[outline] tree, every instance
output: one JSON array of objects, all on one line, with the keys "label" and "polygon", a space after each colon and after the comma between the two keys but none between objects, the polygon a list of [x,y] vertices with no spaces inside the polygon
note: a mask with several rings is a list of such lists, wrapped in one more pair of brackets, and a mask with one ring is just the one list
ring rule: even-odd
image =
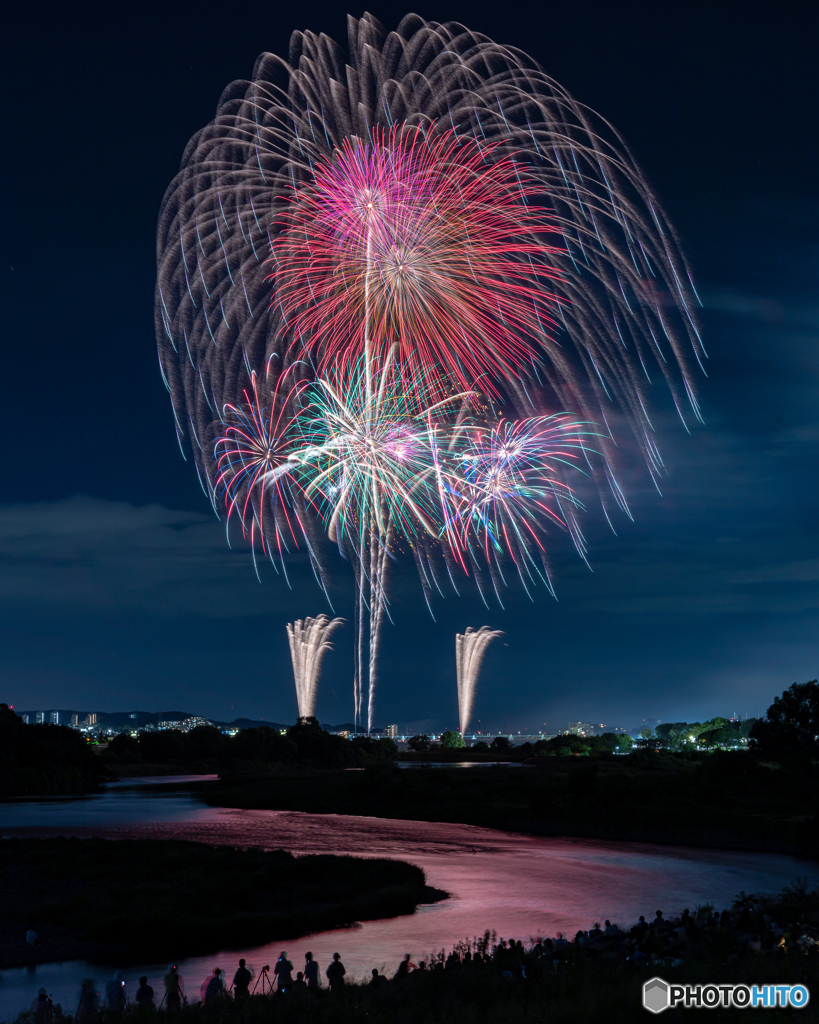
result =
[{"label": "tree", "polygon": [[785,767],[811,774],[819,772],[819,681],[815,680],[800,684],[794,684],[779,697],[775,698],[765,717],[754,724],[750,734],[754,747],[761,756],[775,760]]},{"label": "tree", "polygon": [[652,730],[649,728],[643,728],[640,732],[641,738],[646,739],[651,738],[652,734]]},{"label": "tree", "polygon": [[300,718],[295,725],[290,727],[287,732],[287,738],[295,744],[297,752],[296,756],[298,760],[312,762],[328,767],[345,767],[356,762],[356,752],[351,742],[340,736],[332,735],[321,727],[316,718],[310,716]]},{"label": "tree", "polygon": [[444,748],[455,749],[463,748],[465,745],[463,737],[460,732],[449,730],[441,734],[440,740],[441,744]]},{"label": "tree", "polygon": [[508,738],[504,736],[498,736],[493,739],[493,740],[489,748],[497,752],[508,752],[510,748],[510,742]]},{"label": "tree", "polygon": [[383,737],[378,739],[361,735],[355,737],[349,742],[357,754],[361,755],[366,763],[377,761],[383,762],[396,760],[398,752],[398,746],[391,738]]},{"label": "tree", "polygon": [[429,737],[425,734],[420,734],[412,737],[407,741],[410,749],[416,752],[427,751],[430,747],[430,742]]},{"label": "tree", "polygon": [[605,733],[600,736],[596,737],[595,748],[601,751],[630,751],[633,745],[633,740],[628,734],[616,733]]},{"label": "tree", "polygon": [[61,793],[79,793],[95,788],[105,771],[102,761],[91,749],[82,734],[65,726],[46,724],[29,725],[24,723],[7,704],[0,704],[0,797],[41,795]]}]

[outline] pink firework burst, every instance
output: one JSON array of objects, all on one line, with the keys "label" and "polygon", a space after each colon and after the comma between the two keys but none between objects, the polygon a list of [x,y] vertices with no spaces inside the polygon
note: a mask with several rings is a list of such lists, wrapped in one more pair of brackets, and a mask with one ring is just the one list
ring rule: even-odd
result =
[{"label": "pink firework burst", "polygon": [[497,391],[492,379],[513,377],[547,345],[558,298],[551,289],[558,274],[551,261],[560,250],[547,243],[557,230],[541,204],[544,198],[518,161],[498,147],[434,128],[401,125],[386,131],[375,128],[370,142],[350,138],[316,166],[313,181],[294,190],[273,248],[275,294],[293,341],[318,357],[320,371],[339,360],[363,359],[380,367],[393,345],[407,376],[438,395],[450,387]]}]

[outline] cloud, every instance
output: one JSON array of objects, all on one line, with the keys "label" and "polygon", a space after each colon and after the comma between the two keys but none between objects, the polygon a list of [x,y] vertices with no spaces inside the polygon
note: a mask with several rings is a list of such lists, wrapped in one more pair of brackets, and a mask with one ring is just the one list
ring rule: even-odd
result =
[{"label": "cloud", "polygon": [[819,609],[819,557],[794,558],[784,561],[772,559],[749,564],[753,544],[749,542],[727,556],[717,550],[717,544],[672,550],[653,550],[651,544],[635,549],[633,544],[625,557],[598,558],[594,564],[594,582],[573,572],[559,587],[561,599],[570,600],[576,611],[642,620],[649,619],[662,621],[756,614],[787,615]]},{"label": "cloud", "polygon": [[[296,598],[281,576],[277,580],[270,565],[263,566],[264,586],[257,581],[247,543],[240,540],[233,551],[226,542],[224,527],[211,517],[193,512],[172,510],[156,504],[139,506],[76,495],[61,501],[0,506],[0,603],[9,610],[45,612],[49,609],[108,615],[185,615],[223,618],[266,614],[277,611],[286,614]],[[288,574],[296,591],[311,587],[313,604],[322,602],[305,554],[298,551],[288,559]]]}]

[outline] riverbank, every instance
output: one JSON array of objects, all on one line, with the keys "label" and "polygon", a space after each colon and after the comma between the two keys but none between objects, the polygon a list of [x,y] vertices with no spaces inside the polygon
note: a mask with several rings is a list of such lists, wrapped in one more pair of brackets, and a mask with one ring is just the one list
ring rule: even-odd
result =
[{"label": "riverbank", "polygon": [[[268,851],[179,841],[55,838],[51,839],[0,839],[0,968],[76,958],[120,964],[181,958],[351,925],[357,921],[412,914],[418,905],[447,898],[447,894],[427,886],[423,869],[399,860],[326,855],[295,856],[283,850]],[[24,941],[28,928],[36,931],[40,942],[32,946]]]},{"label": "riverbank", "polygon": [[763,765],[745,753],[717,753],[694,758],[647,752],[626,757],[580,758],[542,758],[521,768],[483,766],[469,769],[415,767],[411,772],[388,765],[361,771],[283,771],[257,775],[226,775],[202,792],[207,803],[216,807],[304,811],[424,821],[451,822],[535,835],[646,842],[794,854],[815,857],[819,848],[819,826],[815,810],[816,795],[806,782],[776,766]]},{"label": "riverbank", "polygon": [[[187,1004],[171,1018],[181,1024],[264,1024],[273,1017],[284,1024],[440,1024],[457,1020],[472,1024],[600,1024],[630,1024],[642,1015],[643,984],[659,976],[670,985],[723,986],[699,997],[707,1005],[726,997],[725,986],[741,987],[732,997],[736,1006],[750,1003],[754,986],[797,986],[792,1001],[800,1006],[799,1021],[819,1022],[819,1006],[808,998],[819,986],[819,894],[798,884],[785,889],[779,896],[741,895],[721,913],[708,905],[666,920],[659,911],[625,930],[606,923],[570,937],[540,938],[529,943],[498,938],[489,933],[448,950],[415,957],[401,970],[396,963],[387,976],[375,969],[365,983],[347,976],[344,985],[328,991],[321,961],[318,990],[308,992],[295,976],[302,962],[293,957],[293,979],[284,992],[271,993],[266,977],[259,988],[258,966],[250,987],[258,994],[237,998],[231,991],[215,991],[204,1005],[195,998],[201,978],[186,976]],[[123,1015],[133,1021],[166,1022],[171,1016],[148,1007],[137,1013],[132,1004]],[[775,1008],[778,993],[765,991],[766,1020],[791,1019],[792,1010]],[[713,1008],[708,1018],[728,1022],[745,1020],[745,1009]],[[125,996],[135,996],[134,978],[125,980]],[[155,981],[155,1003],[162,999],[161,982]],[[27,1013],[17,1017],[17,1024],[24,1024],[33,1019]],[[57,1010],[57,1024],[72,1020]],[[230,986],[233,968],[227,971],[226,987]]]}]

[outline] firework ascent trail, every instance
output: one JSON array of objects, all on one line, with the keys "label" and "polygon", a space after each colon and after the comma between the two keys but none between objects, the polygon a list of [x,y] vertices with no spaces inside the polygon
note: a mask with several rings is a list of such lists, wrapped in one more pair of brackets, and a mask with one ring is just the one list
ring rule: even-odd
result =
[{"label": "firework ascent trail", "polygon": [[455,634],[457,684],[460,726],[461,735],[464,736],[468,728],[472,713],[478,676],[487,648],[491,641],[503,635],[502,631],[492,631],[487,625],[476,629],[468,626],[464,634]]},{"label": "firework ascent trail", "polygon": [[327,650],[332,649],[330,641],[333,631],[345,621],[341,618],[329,619],[326,615],[322,614],[315,618],[306,618],[286,625],[292,662],[299,714],[300,718],[313,716],[315,712],[317,689],[323,659]]},{"label": "firework ascent trail", "polygon": [[698,303],[675,234],[620,136],[607,122],[576,101],[527,56],[453,23],[441,25],[408,15],[393,33],[368,15],[348,21],[348,54],[325,35],[294,33],[288,62],[265,52],[249,80],[227,86],[213,121],[192,138],[159,212],[156,312],[160,367],[172,399],[177,434],[218,514],[240,522],[252,545],[285,573],[287,552],[305,548],[321,585],[327,536],[353,565],[357,582],[355,708],[371,727],[380,625],[388,614],[387,568],[402,543],[413,551],[427,601],[461,570],[475,578],[483,593],[500,595],[506,563],[525,584],[548,579],[544,531],[550,521],[566,528],[583,553],[568,465],[581,466],[594,478],[605,509],[628,509],[614,472],[617,442],[635,440],[655,481],[663,469],[647,407],[652,375],[664,379],[681,417],[699,417],[691,379],[704,356],[693,307]]}]

